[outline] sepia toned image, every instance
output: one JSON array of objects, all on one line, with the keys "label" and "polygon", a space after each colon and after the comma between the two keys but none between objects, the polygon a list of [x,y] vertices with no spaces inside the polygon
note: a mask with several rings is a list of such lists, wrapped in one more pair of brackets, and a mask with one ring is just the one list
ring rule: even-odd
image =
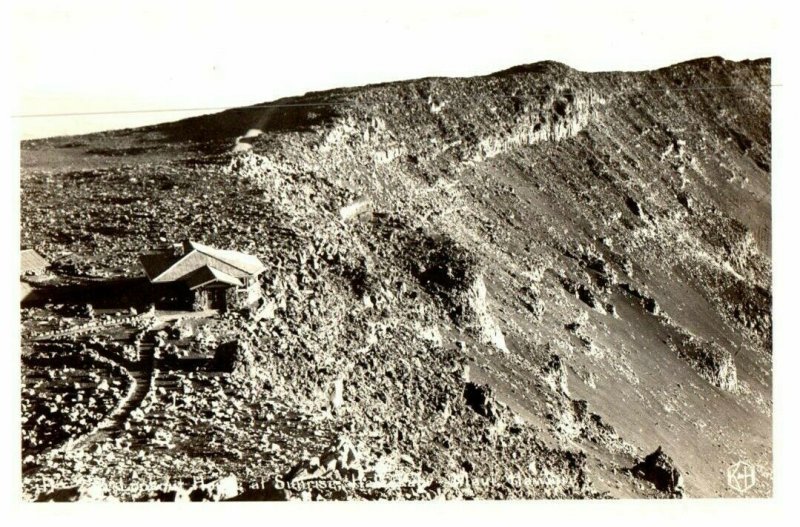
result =
[{"label": "sepia toned image", "polygon": [[772,67],[770,57],[727,58],[698,54],[692,58],[641,68],[591,69],[554,60],[507,63],[470,75],[434,74],[320,88],[230,107],[193,109],[192,117],[150,116],[154,123],[68,133],[69,117],[57,121],[59,132],[32,133],[20,143],[20,256],[21,486],[24,501],[234,501],[765,498],[773,496]]}]

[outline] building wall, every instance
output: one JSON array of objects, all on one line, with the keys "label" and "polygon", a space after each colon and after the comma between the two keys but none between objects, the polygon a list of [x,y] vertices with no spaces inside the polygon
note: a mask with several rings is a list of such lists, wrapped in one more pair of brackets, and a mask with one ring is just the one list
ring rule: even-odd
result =
[{"label": "building wall", "polygon": [[192,307],[193,311],[200,311],[208,309],[219,309],[222,311],[232,307],[232,297],[235,289],[230,287],[226,288],[218,287],[205,287],[194,290],[194,301]]},{"label": "building wall", "polygon": [[261,292],[259,284],[256,279],[250,286],[241,288],[233,287],[221,288],[223,287],[205,287],[194,290],[192,309],[196,311],[200,311],[214,308],[213,303],[213,298],[217,291],[221,292],[224,296],[224,306],[220,309],[242,309],[252,306],[261,296]]},{"label": "building wall", "polygon": [[236,288],[235,297],[232,301],[234,307],[240,309],[249,307],[255,303],[261,296],[261,292],[260,285],[257,279],[251,279],[250,284],[247,286],[240,288]]},{"label": "building wall", "polygon": [[219,285],[211,285],[199,288],[192,292],[192,310],[199,311],[212,308],[214,291],[224,291],[224,309],[242,309],[250,307],[256,303],[262,296],[261,286],[257,276],[252,276],[247,280],[241,279],[246,285],[242,287],[222,287]]},{"label": "building wall", "polygon": [[193,294],[194,294],[193,298],[192,309],[195,311],[202,311],[208,308],[209,303],[208,294],[207,290],[201,288],[201,289],[194,290]]}]

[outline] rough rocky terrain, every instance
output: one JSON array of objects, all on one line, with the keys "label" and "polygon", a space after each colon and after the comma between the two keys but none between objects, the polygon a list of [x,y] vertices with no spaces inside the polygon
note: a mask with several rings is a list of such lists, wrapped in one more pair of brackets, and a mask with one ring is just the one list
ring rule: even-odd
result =
[{"label": "rough rocky terrain", "polygon": [[[23,303],[23,493],[29,500],[342,499],[705,497],[742,495],[728,485],[727,470],[741,460],[754,467],[757,482],[745,495],[766,496],[772,493],[770,177],[770,62],[706,58],[647,73],[584,73],[550,61],[468,79],[435,78],[329,91],[152,127],[22,142],[21,238],[55,263],[45,277],[25,278],[36,294]],[[150,311],[135,298],[142,281],[137,255],[182,238],[256,254],[268,267],[261,284],[266,301],[257,313],[196,316]]]}]

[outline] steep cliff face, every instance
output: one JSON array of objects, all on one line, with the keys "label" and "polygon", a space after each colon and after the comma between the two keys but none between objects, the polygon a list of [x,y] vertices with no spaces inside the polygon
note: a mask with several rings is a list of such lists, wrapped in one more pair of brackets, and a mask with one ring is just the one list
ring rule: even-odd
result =
[{"label": "steep cliff face", "polygon": [[[327,426],[345,425],[355,440],[376,442],[422,466],[423,475],[455,496],[666,495],[679,491],[658,489],[626,470],[660,446],[682,475],[680,492],[692,496],[735,495],[724,474],[738,460],[756,466],[757,483],[749,495],[771,494],[770,62],[733,62],[712,58],[641,73],[582,73],[556,63],[542,63],[469,79],[435,78],[309,94],[270,108],[246,108],[145,129],[23,144],[23,241],[51,252],[66,250],[95,256],[94,266],[106,269],[133,267],[135,251],[165,239],[192,237],[216,245],[254,252],[272,267],[264,290],[278,308],[254,349],[275,393],[314,414],[329,385],[343,383],[342,407],[349,409]],[[460,370],[468,365],[471,390],[503,407],[493,414],[481,402],[482,416],[463,401]],[[494,479],[537,461],[544,460],[532,481],[506,489]],[[339,211],[358,200],[369,204],[369,214],[353,217]],[[103,207],[91,205],[100,191],[126,199]],[[364,462],[384,463],[377,447]],[[482,440],[498,448],[489,455],[480,446]],[[477,387],[490,386],[491,399]],[[88,228],[99,220],[105,230]]]}]

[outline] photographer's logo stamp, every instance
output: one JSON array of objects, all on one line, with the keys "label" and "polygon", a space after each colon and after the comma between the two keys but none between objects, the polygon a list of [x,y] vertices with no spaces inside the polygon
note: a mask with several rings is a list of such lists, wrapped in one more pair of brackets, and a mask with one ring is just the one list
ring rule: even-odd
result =
[{"label": "photographer's logo stamp", "polygon": [[756,477],[755,468],[749,463],[745,461],[739,461],[729,466],[727,473],[728,485],[742,495],[756,485]]}]

